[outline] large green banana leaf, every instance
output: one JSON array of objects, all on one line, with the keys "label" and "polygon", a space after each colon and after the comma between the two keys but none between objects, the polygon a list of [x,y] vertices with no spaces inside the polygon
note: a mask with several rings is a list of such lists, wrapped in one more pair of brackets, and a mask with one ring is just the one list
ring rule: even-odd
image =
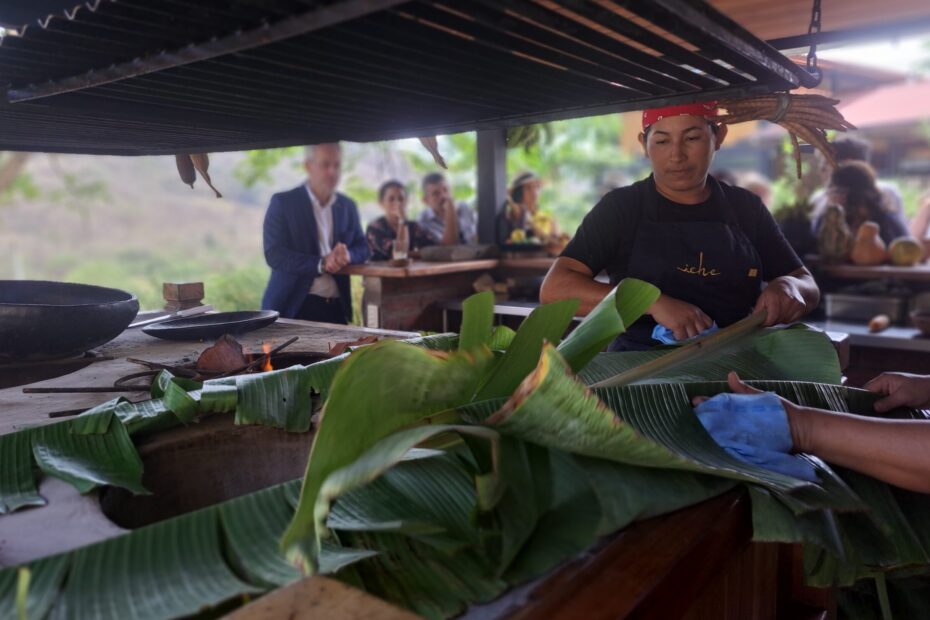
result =
[{"label": "large green banana leaf", "polygon": [[[836,384],[841,382],[841,371],[835,350],[829,338],[824,333],[800,324],[785,328],[760,329],[711,356],[705,356],[652,376],[640,383],[659,383],[673,381],[688,382],[724,380],[731,370],[738,370],[743,379],[777,379]],[[667,355],[677,347],[662,347],[644,352],[600,353],[586,365],[579,375],[586,384],[591,385]]]},{"label": "large green banana leaf", "polygon": [[[594,313],[587,326],[555,349],[575,309],[569,304],[541,308],[516,334],[490,329],[488,296],[467,303],[462,335],[427,336],[410,343],[381,343],[292,374],[274,373],[251,380],[248,411],[285,428],[292,414],[278,402],[308,388],[328,395],[301,491],[291,482],[58,557],[65,568],[43,579],[35,562],[29,609],[52,609],[54,616],[165,618],[192,612],[246,592],[262,591],[296,578],[299,573],[285,558],[286,549],[305,571],[328,573],[431,618],[448,617],[539,574],[630,522],[686,506],[745,483],[751,491],[755,539],[806,542],[806,562],[815,584],[843,584],[928,562],[930,499],[894,490],[867,477],[834,470],[812,457],[821,482],[810,484],[736,461],[716,445],[690,411],[690,397],[724,391],[725,372],[737,367],[745,378],[777,380],[755,384],[807,405],[870,414],[873,396],[839,386],[835,352],[821,334],[802,328],[758,331],[697,364],[685,364],[635,385],[590,391],[584,386],[666,353],[595,354],[648,306],[650,288],[629,281]],[[173,420],[174,425],[207,413],[236,411],[243,401],[236,378],[197,385],[164,377],[154,400],[138,410],[130,403],[114,402],[110,409],[127,427],[142,433]],[[32,464],[21,458],[16,478],[0,476],[0,491],[12,490],[9,497],[29,496]],[[0,606],[10,600],[14,570],[0,571]],[[100,418],[84,420],[80,433],[106,432]],[[212,544],[196,546],[189,539],[198,533]],[[594,355],[578,379],[573,373]],[[456,427],[434,426],[442,419]],[[490,351],[508,349],[496,358]]]},{"label": "large green banana leaf", "polygon": [[296,516],[285,534],[282,544],[292,550],[294,559],[302,564],[307,572],[314,571],[323,532],[318,531],[314,506],[325,479],[333,472],[352,463],[374,444],[390,434],[431,414],[448,409],[466,401],[475,390],[494,358],[487,348],[461,353],[441,353],[402,343],[386,341],[356,351],[345,361],[332,385],[313,444]]},{"label": "large green banana leaf", "polygon": [[568,362],[574,373],[585,367],[595,356],[606,348],[616,336],[626,331],[626,327],[641,317],[658,298],[660,294],[659,289],[648,283],[633,279],[625,279],[618,284],[585,318],[558,347],[559,351]]}]

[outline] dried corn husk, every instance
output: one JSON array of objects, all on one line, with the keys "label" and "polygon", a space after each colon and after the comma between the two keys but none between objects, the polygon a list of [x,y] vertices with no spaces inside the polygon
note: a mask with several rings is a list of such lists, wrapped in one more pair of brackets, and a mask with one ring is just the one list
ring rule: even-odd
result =
[{"label": "dried corn husk", "polygon": [[736,100],[724,100],[718,102],[719,107],[726,110],[726,114],[717,118],[720,122],[728,124],[759,120],[767,120],[783,127],[789,132],[793,144],[798,178],[801,178],[801,159],[798,138],[802,139],[821,152],[830,165],[835,167],[836,163],[832,147],[827,139],[826,130],[844,131],[856,128],[843,117],[835,108],[839,100],[817,95],[809,95],[781,93],[777,94]]}]

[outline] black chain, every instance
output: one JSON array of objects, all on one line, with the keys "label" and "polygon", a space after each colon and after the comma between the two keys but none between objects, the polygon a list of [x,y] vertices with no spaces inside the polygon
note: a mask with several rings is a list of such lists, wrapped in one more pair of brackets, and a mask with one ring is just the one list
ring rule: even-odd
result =
[{"label": "black chain", "polygon": [[821,30],[821,0],[813,0],[812,14],[808,32],[810,43],[809,51],[806,60],[806,68],[809,73],[816,74],[820,73],[816,51],[816,38],[814,35],[819,34]]}]

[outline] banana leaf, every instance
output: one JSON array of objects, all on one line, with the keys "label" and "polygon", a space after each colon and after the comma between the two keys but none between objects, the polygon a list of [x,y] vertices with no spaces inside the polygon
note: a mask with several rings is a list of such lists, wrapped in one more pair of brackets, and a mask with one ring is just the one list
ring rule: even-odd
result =
[{"label": "banana leaf", "polygon": [[129,534],[79,549],[70,554],[70,567],[67,580],[53,611],[52,618],[70,619],[105,618],[161,619],[193,614],[244,593],[259,592],[260,588],[246,583],[236,576],[228,566],[222,552],[219,513],[214,507],[133,531]]},{"label": "banana leaf", "polygon": [[27,569],[29,576],[29,580],[25,603],[25,616],[30,619],[41,619],[47,615],[54,601],[67,569],[69,559],[65,556],[56,556],[48,558],[44,558],[14,569],[3,570],[0,574],[0,618],[12,618],[17,616],[17,590],[20,568]]},{"label": "banana leaf", "polygon": [[565,559],[579,553],[592,545],[597,537],[597,531],[602,519],[602,509],[596,491],[584,471],[569,454],[547,449],[549,459],[548,480],[551,485],[548,504],[533,521],[534,526],[520,544],[519,551],[512,560],[506,563],[503,576],[511,584],[521,583],[545,573]]},{"label": "banana leaf", "polygon": [[[822,383],[840,384],[841,372],[835,349],[826,334],[803,325],[796,325],[788,328],[775,328],[759,330],[711,356],[704,356],[650,377],[638,383],[725,381],[728,373],[734,369],[739,371],[741,378],[748,380],[776,379]],[[592,385],[669,354],[679,347],[663,347],[647,351],[599,354],[578,374],[585,384]]]},{"label": "banana leaf", "polygon": [[558,347],[559,351],[568,362],[573,372],[577,372],[584,367],[617,336],[626,331],[627,326],[638,320],[659,297],[661,291],[653,285],[641,280],[629,278],[621,281],[585,318]]},{"label": "banana leaf", "polygon": [[113,413],[104,411],[93,416],[81,416],[70,422],[47,425],[33,430],[32,448],[35,461],[43,472],[71,483],[80,493],[86,493],[98,485],[109,485],[124,488],[137,494],[148,494],[141,481],[143,467],[142,462],[126,430]]},{"label": "banana leaf", "polygon": [[237,498],[219,505],[220,520],[228,545],[228,554],[232,566],[237,574],[244,576],[249,583],[269,588],[285,585],[301,578],[300,571],[286,561],[277,544],[294,512],[288,498],[289,489],[299,489],[299,479]]},{"label": "banana leaf", "polygon": [[514,330],[505,325],[498,325],[493,328],[491,337],[488,343],[489,348],[495,351],[499,351],[506,350],[511,345],[516,334]]},{"label": "banana leaf", "polygon": [[235,424],[259,424],[283,429],[292,432],[305,432],[309,430],[312,411],[311,399],[312,381],[307,368],[295,367],[272,372],[238,377],[236,384],[237,396]]},{"label": "banana leaf", "polygon": [[504,354],[497,362],[493,370],[485,379],[475,399],[481,400],[509,395],[536,365],[544,342],[558,344],[578,309],[578,300],[566,300],[535,308],[519,328],[513,341]]},{"label": "banana leaf", "polygon": [[494,360],[488,349],[459,353],[442,353],[398,342],[386,341],[355,351],[344,363],[333,384],[315,436],[296,514],[281,543],[292,553],[292,559],[301,563],[305,572],[315,570],[314,562],[319,550],[320,535],[314,511],[315,502],[326,478],[333,472],[350,464],[384,437],[431,414],[448,409],[467,401]]},{"label": "banana leaf", "polygon": [[165,407],[172,411],[183,424],[187,424],[193,422],[199,410],[198,399],[189,393],[200,389],[202,384],[186,379],[175,377],[168,371],[162,371],[156,377],[152,385],[152,396],[163,400]]},{"label": "banana leaf", "polygon": [[[314,505],[315,530],[321,534],[326,531],[325,521],[329,515],[331,502],[336,498],[370,482],[401,461],[411,449],[434,436],[447,433],[467,434],[487,440],[494,446],[498,439],[498,434],[491,429],[474,426],[459,426],[441,425],[417,427],[396,432],[379,442],[364,454],[349,465],[333,472],[327,477],[321,486]],[[437,522],[435,511],[445,507],[423,502],[421,506],[423,510],[422,516],[433,523]],[[490,461],[482,473],[496,466],[498,460],[496,451],[493,447]],[[485,505],[483,509],[491,509],[493,505]]]},{"label": "banana leaf", "polygon": [[[575,309],[565,303],[528,319],[500,358],[492,356],[496,335],[481,318],[459,352],[457,335],[426,336],[413,343],[382,342],[295,372],[292,391],[277,388],[281,375],[255,376],[254,411],[309,388],[329,393],[300,492],[292,482],[67,554],[68,576],[52,616],[167,617],[193,613],[246,592],[261,591],[297,576],[283,551],[305,571],[336,572],[337,577],[431,618],[461,613],[469,603],[491,600],[507,587],[544,572],[597,539],[633,521],[683,507],[744,483],[750,487],[757,540],[806,540],[810,572],[824,583],[845,583],[925,559],[929,533],[920,525],[930,512],[930,502],[836,472],[814,458],[820,484],[803,482],[734,460],[708,437],[690,407],[691,396],[724,391],[723,366],[734,364],[746,376],[761,367],[766,379],[797,378],[805,367],[823,382],[834,377],[835,354],[820,334],[797,328],[759,333],[721,354],[716,366],[681,367],[641,385],[590,390],[571,373],[618,324],[609,310],[626,321],[621,296],[615,296],[616,309],[606,306],[603,332],[590,327],[564,348],[575,362],[567,361],[555,347]],[[869,413],[874,396],[835,385],[777,381],[755,383],[804,404]],[[238,380],[223,379],[203,386],[165,379],[159,388],[186,406],[177,388],[197,404],[197,413],[236,410],[240,405]],[[111,432],[100,417],[81,421],[76,438]],[[614,375],[630,354],[597,355],[588,367],[603,362]],[[0,602],[12,577],[0,570]],[[803,349],[804,360],[790,359],[785,350]],[[52,606],[59,585],[39,602]],[[436,426],[439,420],[452,421],[453,427]],[[682,376],[702,383],[680,383]]]},{"label": "banana leaf", "polygon": [[46,502],[38,492],[34,471],[34,463],[32,453],[32,429],[27,429],[5,435],[0,435],[0,515],[5,514],[26,506],[43,506]]},{"label": "banana leaf", "polygon": [[473,349],[483,345],[488,345],[491,339],[494,314],[494,295],[490,290],[470,296],[463,303],[463,317],[459,339],[459,349],[465,351]]}]

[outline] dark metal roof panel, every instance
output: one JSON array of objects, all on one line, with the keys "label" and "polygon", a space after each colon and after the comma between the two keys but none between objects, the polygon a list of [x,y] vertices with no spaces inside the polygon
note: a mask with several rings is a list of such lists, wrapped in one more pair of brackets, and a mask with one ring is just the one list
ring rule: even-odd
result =
[{"label": "dark metal roof panel", "polygon": [[[233,150],[344,139],[361,141],[441,133],[639,108],[658,103],[787,89],[806,79],[802,71],[705,4],[680,0],[599,1],[565,0],[254,0],[187,2],[179,0],[100,0],[2,41],[0,48],[0,83],[6,87],[6,101],[0,102],[0,149],[133,154]],[[610,29],[606,33],[592,27],[595,22]]]}]

